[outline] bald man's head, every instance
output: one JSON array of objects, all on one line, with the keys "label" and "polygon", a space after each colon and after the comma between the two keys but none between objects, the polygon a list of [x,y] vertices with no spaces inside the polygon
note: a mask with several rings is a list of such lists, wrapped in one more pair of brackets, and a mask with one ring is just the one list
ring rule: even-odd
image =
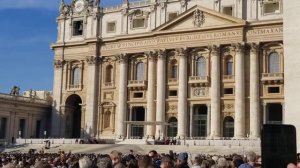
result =
[{"label": "bald man's head", "polygon": [[287,168],[297,168],[296,165],[295,165],[292,163],[291,163],[287,165]]}]

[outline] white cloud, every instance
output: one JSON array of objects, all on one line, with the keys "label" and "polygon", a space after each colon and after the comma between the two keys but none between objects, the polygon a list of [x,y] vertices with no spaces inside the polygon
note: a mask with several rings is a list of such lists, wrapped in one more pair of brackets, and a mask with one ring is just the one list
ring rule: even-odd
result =
[{"label": "white cloud", "polygon": [[15,9],[32,8],[36,8],[49,9],[53,10],[58,9],[58,7],[60,0],[0,0],[0,10],[7,9]]}]

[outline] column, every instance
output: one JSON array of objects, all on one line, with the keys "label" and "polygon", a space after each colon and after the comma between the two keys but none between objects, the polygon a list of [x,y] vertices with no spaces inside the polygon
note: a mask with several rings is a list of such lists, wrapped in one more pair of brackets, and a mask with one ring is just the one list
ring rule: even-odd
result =
[{"label": "column", "polygon": [[[147,100],[147,121],[150,122],[155,122],[155,101],[154,103],[155,97],[155,63],[156,59],[155,57],[155,53],[151,52],[146,53],[146,54],[148,58],[148,81]],[[154,135],[154,125],[147,125],[146,136],[147,137],[148,135],[151,139]]]},{"label": "column", "polygon": [[118,98],[119,96],[118,105],[117,117],[118,125],[116,130],[116,134],[118,138],[120,137],[122,138],[126,136],[126,126],[124,123],[127,110],[126,105],[127,107],[127,70],[128,66],[127,61],[127,56],[123,54],[120,54],[118,60],[119,58],[119,76],[119,87]]},{"label": "column", "polygon": [[211,128],[211,109],[210,104],[207,104],[207,137],[210,137],[211,132],[210,134]]},{"label": "column", "polygon": [[259,65],[258,54],[259,48],[257,44],[253,43],[251,44],[250,45],[251,49],[250,50],[250,138],[259,138],[260,136],[260,123],[259,95]]},{"label": "column", "polygon": [[51,117],[52,123],[56,122],[55,123],[57,124],[51,124],[51,136],[54,137],[62,137],[63,135],[61,131],[62,121],[60,116],[61,110],[60,108],[61,104],[62,86],[63,75],[63,71],[64,61],[59,60],[55,60],[54,65],[54,74],[53,93],[53,101]]},{"label": "column", "polygon": [[178,96],[178,132],[177,137],[183,139],[186,137],[187,117],[187,74],[187,57],[186,50],[182,48],[176,50],[179,57],[179,77]]},{"label": "column", "polygon": [[[131,126],[133,126],[129,123],[127,123],[127,139],[130,139],[131,137]],[[129,112],[129,114],[128,121],[132,121],[132,107],[130,107]]]},{"label": "column", "polygon": [[87,56],[86,59],[87,65],[88,63],[87,83],[86,100],[86,125],[86,130],[87,136],[92,137],[94,137],[96,134],[96,110],[97,100],[96,96],[97,90],[97,71],[98,57],[92,56]]},{"label": "column", "polygon": [[263,124],[267,124],[267,105],[265,102],[263,105]]},{"label": "column", "polygon": [[190,107],[190,119],[189,117],[190,121],[190,137],[193,137],[193,104],[191,104]]},{"label": "column", "polygon": [[[164,50],[159,50],[157,53],[157,94],[156,101],[157,99],[156,106],[156,121],[159,122],[166,122],[165,119],[165,104],[166,80],[166,54]],[[165,126],[163,125],[156,125],[156,131],[155,136],[157,139],[160,135],[160,133],[164,135],[165,135],[164,130],[165,132]]]},{"label": "column", "polygon": [[236,53],[235,58],[235,68],[236,66],[235,73],[235,108],[234,133],[234,138],[244,138],[245,136],[245,74],[244,67],[245,69],[244,62],[244,45],[239,43],[240,44],[234,44],[235,49]]},{"label": "column", "polygon": [[210,133],[211,138],[219,138],[220,136],[220,59],[219,50],[220,50],[219,46],[217,46],[213,45],[215,46],[210,46],[211,53],[211,128]]}]

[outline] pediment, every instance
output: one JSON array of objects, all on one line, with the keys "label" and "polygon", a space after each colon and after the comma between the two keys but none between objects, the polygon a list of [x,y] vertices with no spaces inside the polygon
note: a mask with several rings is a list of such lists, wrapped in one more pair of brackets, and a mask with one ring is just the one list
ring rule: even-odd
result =
[{"label": "pediment", "polygon": [[220,13],[216,11],[197,5],[176,17],[174,20],[167,22],[164,24],[155,29],[154,31],[175,30],[181,30],[198,29],[209,28],[228,27],[232,26],[245,25],[246,21],[244,20]]}]

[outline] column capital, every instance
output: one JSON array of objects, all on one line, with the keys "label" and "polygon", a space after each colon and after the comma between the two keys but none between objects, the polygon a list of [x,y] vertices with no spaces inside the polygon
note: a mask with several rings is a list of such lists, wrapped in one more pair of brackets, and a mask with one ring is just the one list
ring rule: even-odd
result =
[{"label": "column capital", "polygon": [[236,52],[240,52],[244,51],[245,47],[245,43],[241,42],[243,43],[235,43],[231,44],[231,45]]},{"label": "column capital", "polygon": [[120,54],[116,56],[119,63],[127,63],[128,59],[128,54],[124,53]]},{"label": "column capital", "polygon": [[98,58],[100,57],[94,56],[86,56],[86,61],[88,64],[89,65],[96,65],[100,59]]},{"label": "column capital", "polygon": [[54,65],[56,69],[58,69],[62,68],[65,63],[65,61],[63,60],[54,60]]},{"label": "column capital", "polygon": [[188,49],[186,48],[179,48],[175,49],[176,53],[179,57],[184,56],[186,56]]},{"label": "column capital", "polygon": [[166,49],[160,49],[155,51],[157,54],[157,58],[160,59],[165,59],[166,57]]},{"label": "column capital", "polygon": [[250,52],[254,53],[258,51],[259,49],[259,44],[257,43],[248,43],[248,45],[250,48]]},{"label": "column capital", "polygon": [[156,60],[157,53],[154,51],[149,51],[145,52],[145,54],[148,58],[148,60],[153,62],[154,61]]},{"label": "column capital", "polygon": [[209,51],[210,49],[211,55],[212,55],[216,56],[220,54],[220,46],[218,45],[210,45],[212,46],[208,46]]}]

